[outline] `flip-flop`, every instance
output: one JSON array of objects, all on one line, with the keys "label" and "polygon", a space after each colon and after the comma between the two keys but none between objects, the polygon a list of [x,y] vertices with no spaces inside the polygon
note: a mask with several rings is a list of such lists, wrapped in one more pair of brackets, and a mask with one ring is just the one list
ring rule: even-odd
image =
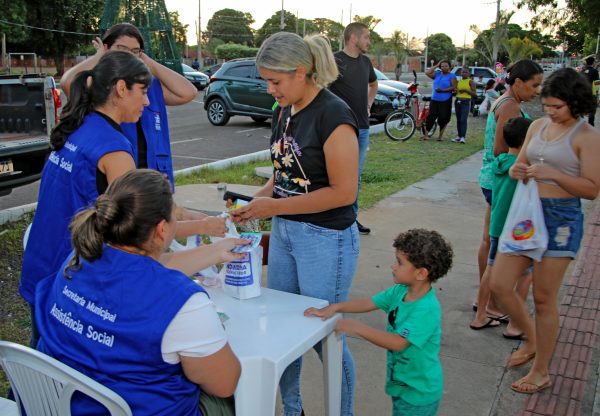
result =
[{"label": "flip-flop", "polygon": [[527,354],[518,356],[515,358],[513,353],[509,359],[508,363],[507,364],[507,368],[516,368],[522,366],[526,364],[530,361],[533,360],[536,354],[535,352]]},{"label": "flip-flop", "polygon": [[[511,389],[516,392],[524,394],[534,394],[552,386],[552,382],[549,380],[539,385],[528,381],[523,378],[516,382],[516,384],[511,384]],[[523,388],[523,385],[535,386],[533,389],[527,389]]]},{"label": "flip-flop", "polygon": [[491,319],[492,319],[500,321],[502,323],[508,323],[509,321],[509,316],[508,314],[498,315],[490,313],[489,314],[486,310],[487,316]]},{"label": "flip-flop", "polygon": [[518,334],[508,334],[505,332],[503,332],[502,335],[504,338],[512,340],[525,340],[524,333],[522,333],[522,332]]},{"label": "flip-flop", "polygon": [[473,330],[481,330],[487,328],[492,328],[500,325],[502,324],[498,321],[494,319],[490,318],[488,318],[488,320],[485,324],[481,326],[477,326],[470,324],[469,327]]}]

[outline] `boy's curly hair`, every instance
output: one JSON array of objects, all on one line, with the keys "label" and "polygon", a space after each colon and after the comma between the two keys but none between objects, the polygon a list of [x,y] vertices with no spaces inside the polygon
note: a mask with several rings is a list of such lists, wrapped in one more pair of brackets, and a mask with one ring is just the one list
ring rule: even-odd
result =
[{"label": "boy's curly hair", "polygon": [[452,266],[453,252],[451,245],[442,235],[435,231],[423,229],[411,229],[400,234],[394,239],[393,247],[397,250],[401,251],[416,268],[424,268],[428,270],[428,275],[430,282],[434,282],[445,275]]}]

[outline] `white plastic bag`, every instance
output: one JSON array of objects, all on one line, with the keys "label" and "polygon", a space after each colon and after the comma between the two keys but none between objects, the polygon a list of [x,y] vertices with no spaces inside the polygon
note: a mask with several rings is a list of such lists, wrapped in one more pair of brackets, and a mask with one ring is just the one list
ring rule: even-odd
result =
[{"label": "white plastic bag", "polygon": [[488,113],[490,106],[489,96],[487,94],[479,107],[479,114],[481,115],[485,115]]},{"label": "white plastic bag", "polygon": [[262,245],[254,248],[250,251],[245,253],[242,259],[229,262],[225,264],[224,268],[223,291],[233,297],[240,299],[247,299],[260,296],[262,268],[262,262],[263,252]]},{"label": "white plastic bag", "polygon": [[520,255],[532,258],[537,261],[541,261],[542,255],[546,251],[548,242],[548,233],[545,224],[542,207],[538,192],[537,183],[532,178],[525,184],[521,181],[519,181],[515,190],[511,204],[499,241],[498,250],[503,253],[508,254]]}]

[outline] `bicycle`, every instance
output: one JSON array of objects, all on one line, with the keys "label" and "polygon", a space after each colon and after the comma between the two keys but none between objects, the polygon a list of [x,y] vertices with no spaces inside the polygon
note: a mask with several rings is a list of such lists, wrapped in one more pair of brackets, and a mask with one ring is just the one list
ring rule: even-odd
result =
[{"label": "bicycle", "polygon": [[[398,108],[390,113],[386,118],[384,122],[384,131],[389,138],[395,141],[406,141],[412,137],[416,129],[419,129],[424,135],[426,131],[425,127],[427,117],[429,113],[429,105],[431,97],[425,95],[422,99],[423,103],[421,108],[418,91],[418,85],[416,71],[413,70],[414,82],[409,85],[408,90],[410,94],[407,98],[403,93],[399,94],[398,101]],[[432,137],[437,128],[437,120],[429,132],[427,132],[428,137]]]}]

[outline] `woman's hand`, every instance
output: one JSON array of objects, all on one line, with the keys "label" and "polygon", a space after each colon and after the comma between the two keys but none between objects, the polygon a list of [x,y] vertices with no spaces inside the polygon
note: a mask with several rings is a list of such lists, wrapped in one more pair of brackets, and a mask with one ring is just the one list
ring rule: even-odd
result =
[{"label": "woman's hand", "polygon": [[229,212],[234,222],[244,222],[257,219],[269,218],[277,214],[275,207],[276,201],[274,198],[268,197],[254,197],[251,202],[244,206]]},{"label": "woman's hand", "polygon": [[218,237],[223,237],[227,231],[227,228],[225,224],[226,218],[222,217],[209,216],[201,220],[200,219],[201,232],[198,234],[205,234]]},{"label": "woman's hand", "polygon": [[537,180],[555,180],[555,176],[558,172],[558,170],[554,168],[547,164],[534,164],[526,168],[526,176],[529,178],[533,178]]},{"label": "woman's hand", "polygon": [[322,320],[326,320],[333,316],[337,311],[337,304],[332,304],[320,309],[312,307],[305,310],[304,312],[304,316],[314,316],[322,318]]},{"label": "woman's hand", "polygon": [[245,253],[235,253],[231,251],[235,246],[240,245],[244,245],[252,243],[250,240],[237,238],[227,238],[215,242],[211,244],[212,248],[216,250],[219,256],[219,261],[216,263],[231,262],[229,261],[239,260],[244,257]]},{"label": "woman's hand", "polygon": [[522,162],[515,162],[511,168],[509,170],[509,174],[512,179],[521,180],[526,179],[527,177],[527,171],[528,165]]}]

